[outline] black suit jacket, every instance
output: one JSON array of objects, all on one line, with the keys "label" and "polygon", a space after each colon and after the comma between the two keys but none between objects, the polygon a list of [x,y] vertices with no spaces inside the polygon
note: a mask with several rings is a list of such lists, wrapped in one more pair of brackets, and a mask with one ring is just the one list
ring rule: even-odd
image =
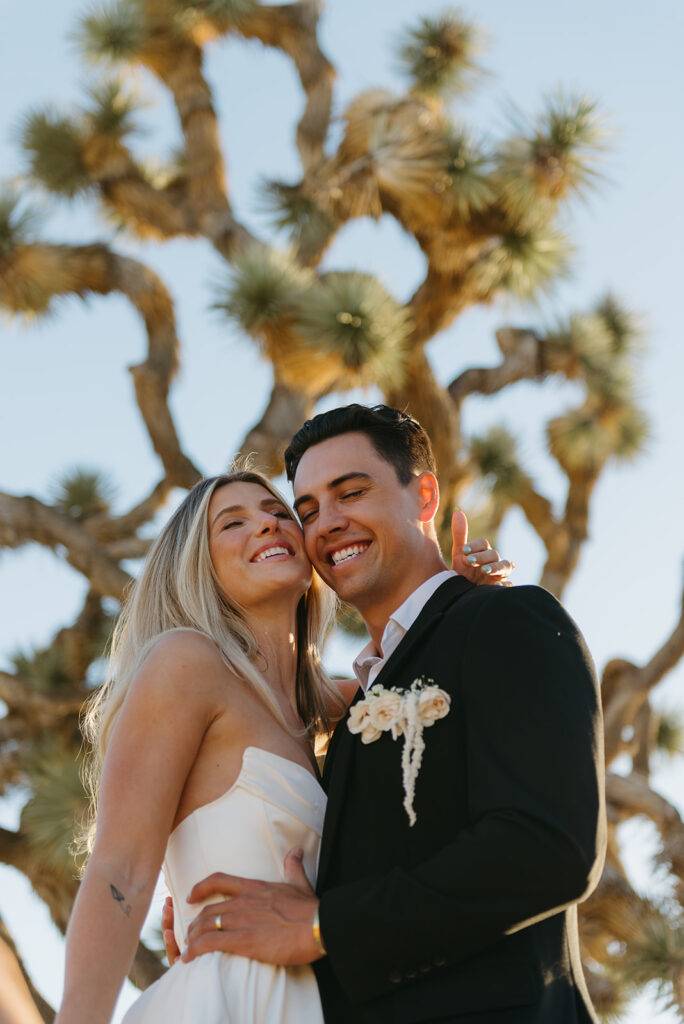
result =
[{"label": "black suit jacket", "polygon": [[415,792],[416,825],[412,828],[402,806],[401,740],[386,733],[367,746],[341,722],[333,737],[323,777],[328,797],[318,876],[321,930],[329,955],[315,965],[327,1024],[410,1024],[431,1021],[488,1024],[584,1024],[595,1019],[583,980],[577,933],[576,905],[598,882],[605,848],[602,735],[598,690],[591,659],[573,622],[551,595],[539,587],[474,587],[459,576],[440,586],[376,679],[385,687],[408,686],[418,677],[428,677],[452,695],[449,714],[424,731],[425,749]]}]

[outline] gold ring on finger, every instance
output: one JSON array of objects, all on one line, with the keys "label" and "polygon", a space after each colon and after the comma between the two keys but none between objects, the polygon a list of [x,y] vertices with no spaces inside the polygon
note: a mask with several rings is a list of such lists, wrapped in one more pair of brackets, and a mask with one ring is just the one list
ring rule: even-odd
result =
[{"label": "gold ring on finger", "polygon": [[216,930],[221,931],[222,929],[222,919],[220,914],[217,914],[214,919],[214,925]]}]

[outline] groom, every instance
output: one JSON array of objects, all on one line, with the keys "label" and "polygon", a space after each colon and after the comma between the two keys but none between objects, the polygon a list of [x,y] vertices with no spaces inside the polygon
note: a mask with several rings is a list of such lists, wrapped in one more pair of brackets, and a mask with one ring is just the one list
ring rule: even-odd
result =
[{"label": "groom", "polygon": [[[386,731],[367,743],[342,720],[332,739],[323,779],[328,795],[316,894],[310,888],[294,850],[285,863],[287,883],[273,884],[215,874],[194,888],[190,899],[228,898],[202,912],[191,926],[184,960],[214,949],[281,964],[314,963],[327,1024],[442,1022],[446,1024],[582,1024],[595,1020],[583,979],[578,940],[576,904],[590,893],[600,877],[604,847],[601,725],[598,695],[591,660],[573,622],[553,597],[539,587],[477,587],[444,568],[433,525],[439,502],[435,466],[427,435],[411,417],[386,407],[349,406],[314,417],[295,435],[285,455],[309,557],[322,578],[361,613],[372,639],[353,665],[362,687],[404,688],[421,679],[449,694],[446,714],[423,732],[425,746],[414,792],[415,825],[408,818],[402,774],[403,738]],[[213,930],[220,910],[223,930]]]}]

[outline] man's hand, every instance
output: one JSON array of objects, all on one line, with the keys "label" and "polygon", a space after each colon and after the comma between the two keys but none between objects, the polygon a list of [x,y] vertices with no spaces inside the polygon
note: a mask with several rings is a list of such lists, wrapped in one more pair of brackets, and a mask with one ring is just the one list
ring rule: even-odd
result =
[{"label": "man's hand", "polygon": [[475,584],[495,584],[509,587],[514,585],[506,580],[514,567],[514,562],[500,559],[497,549],[493,549],[484,537],[468,542],[468,525],[467,518],[461,509],[455,509],[452,518],[452,569]]},{"label": "man's hand", "polygon": [[175,940],[174,927],[174,916],[173,903],[171,897],[166,897],[162,911],[162,918],[161,922],[164,945],[169,966],[172,966],[181,955],[180,950]]},{"label": "man's hand", "polygon": [[302,851],[296,848],[288,852],[284,863],[285,883],[270,883],[219,873],[215,873],[194,886],[187,901],[195,904],[213,896],[226,898],[204,907],[188,928],[188,946],[181,958],[186,962],[205,952],[220,951],[278,965],[296,965],[309,963],[321,957],[313,936],[313,918],[318,905],[318,900],[305,874],[302,864]]}]

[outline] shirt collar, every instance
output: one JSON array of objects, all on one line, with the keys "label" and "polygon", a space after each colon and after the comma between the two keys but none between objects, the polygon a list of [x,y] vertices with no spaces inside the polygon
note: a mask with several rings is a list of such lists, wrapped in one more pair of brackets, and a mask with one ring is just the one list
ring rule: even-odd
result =
[{"label": "shirt collar", "polygon": [[420,614],[429,600],[441,585],[448,579],[459,575],[451,570],[443,570],[430,577],[415,589],[403,603],[391,614],[383,632],[381,643],[382,652],[378,651],[373,641],[369,641],[359,653],[353,663],[353,670],[364,690],[369,686],[369,674],[374,667],[378,665],[378,670],[372,674],[377,675],[380,667],[391,655]]}]

